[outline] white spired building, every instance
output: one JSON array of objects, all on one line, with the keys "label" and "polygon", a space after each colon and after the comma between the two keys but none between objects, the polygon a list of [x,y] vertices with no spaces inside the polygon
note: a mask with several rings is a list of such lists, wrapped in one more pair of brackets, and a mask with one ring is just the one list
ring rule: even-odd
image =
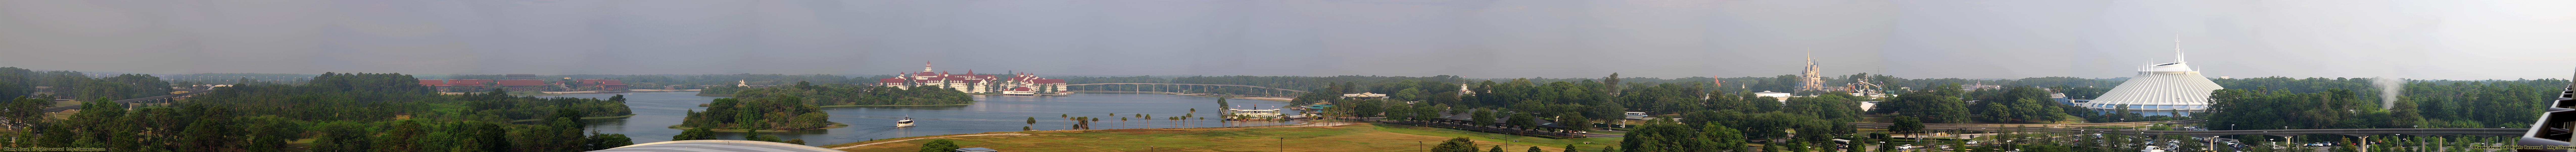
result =
[{"label": "white spired building", "polygon": [[2124,107],[2129,111],[2149,116],[2187,116],[2195,112],[2205,112],[2209,105],[2208,96],[2215,90],[2223,88],[2201,74],[2198,70],[2191,67],[2183,59],[2183,55],[2179,47],[2179,41],[2177,41],[2176,62],[2157,64],[2141,68],[2137,75],[2088,103],[2078,104],[2099,112],[2112,113]]}]

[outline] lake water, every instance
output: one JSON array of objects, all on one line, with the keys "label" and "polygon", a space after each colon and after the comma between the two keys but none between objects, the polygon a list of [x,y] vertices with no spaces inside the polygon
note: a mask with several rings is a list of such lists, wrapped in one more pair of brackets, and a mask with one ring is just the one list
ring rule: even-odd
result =
[{"label": "lake water", "polygon": [[[1214,117],[1218,107],[1213,97],[1152,94],[1083,93],[1069,96],[975,96],[975,105],[822,108],[830,115],[829,121],[851,125],[843,128],[773,132],[782,139],[803,139],[810,145],[828,145],[888,138],[1008,131],[1019,131],[1029,117],[1038,117],[1033,129],[1044,130],[1068,130],[1074,122],[1058,116],[1063,115],[1096,117],[1103,121],[1093,123],[1093,129],[1150,128],[1178,128],[1279,125],[1296,122],[1199,120],[1195,119],[1175,121],[1161,119],[1186,114],[1196,107],[1198,117]],[[698,92],[635,92],[627,95],[627,103],[637,116],[619,119],[584,120],[591,125],[588,129],[606,133],[623,133],[638,143],[667,141],[682,130],[667,128],[679,124],[689,110],[705,110],[697,105],[722,97],[693,96]],[[1266,107],[1285,106],[1286,102],[1243,99],[1228,99],[1232,105],[1248,107],[1255,104]],[[893,128],[893,122],[905,117],[915,118],[916,127]],[[614,94],[567,94],[560,97],[593,98],[604,99]],[[723,139],[741,139],[741,132],[725,132],[716,134]],[[1151,118],[1131,118],[1136,113],[1149,114]],[[1120,117],[1130,117],[1122,127]],[[1296,110],[1282,110],[1294,114]]]}]

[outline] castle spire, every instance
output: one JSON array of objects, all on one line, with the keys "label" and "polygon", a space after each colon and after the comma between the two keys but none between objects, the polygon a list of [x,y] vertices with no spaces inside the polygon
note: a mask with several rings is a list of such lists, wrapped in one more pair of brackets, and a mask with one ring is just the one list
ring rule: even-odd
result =
[{"label": "castle spire", "polygon": [[925,61],[924,70],[921,72],[933,72],[931,63],[927,61]]},{"label": "castle spire", "polygon": [[1813,58],[1812,59],[1812,54],[1811,52],[1809,53],[1805,53],[1805,58],[1806,64],[1810,65],[1814,65],[1815,64]]}]

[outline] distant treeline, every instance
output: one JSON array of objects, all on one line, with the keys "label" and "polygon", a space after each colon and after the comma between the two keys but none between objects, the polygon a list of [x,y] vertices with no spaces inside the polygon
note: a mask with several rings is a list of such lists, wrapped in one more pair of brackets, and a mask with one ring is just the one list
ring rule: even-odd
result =
[{"label": "distant treeline", "polygon": [[[55,97],[61,99],[79,99],[86,100],[95,99],[118,100],[132,98],[166,95],[170,93],[171,84],[158,77],[142,74],[120,74],[115,76],[102,78],[94,78],[77,71],[32,71],[27,69],[12,67],[0,67],[0,98],[7,98],[31,95],[40,92],[49,92]],[[39,89],[38,86],[43,86],[47,89]]]},{"label": "distant treeline", "polygon": [[2318,78],[2296,79],[2272,77],[2221,81],[2223,85],[2236,85],[2212,94],[2213,112],[2208,118],[2213,128],[2223,128],[2224,124],[2235,124],[2238,129],[2282,129],[2375,128],[2468,128],[2519,127],[2529,125],[2562,87],[2567,86],[2570,81],[2561,79],[2462,81],[2454,80],[2422,80],[2406,81],[2393,105],[2383,105],[2378,89],[2371,86],[2368,78]]},{"label": "distant treeline", "polygon": [[[384,73],[328,73],[312,77],[310,83],[290,84],[249,83],[226,87],[170,105],[146,105],[136,108],[104,101],[90,101],[67,120],[43,121],[42,115],[2,115],[19,127],[34,128],[22,134],[21,142],[9,143],[8,147],[83,147],[106,148],[110,151],[276,151],[287,149],[289,141],[310,140],[309,151],[526,151],[565,152],[594,150],[633,144],[625,135],[588,133],[577,120],[582,117],[621,116],[630,114],[621,98],[599,99],[521,97],[497,94],[441,95],[419,85],[408,75]],[[26,105],[21,103],[50,101],[24,98],[10,101],[10,105]],[[509,124],[515,120],[543,120],[534,125]]]}]

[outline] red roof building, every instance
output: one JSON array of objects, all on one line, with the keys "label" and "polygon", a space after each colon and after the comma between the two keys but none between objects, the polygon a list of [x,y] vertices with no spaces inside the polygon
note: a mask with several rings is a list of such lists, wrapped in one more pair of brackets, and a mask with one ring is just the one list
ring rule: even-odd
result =
[{"label": "red roof building", "polygon": [[443,87],[450,86],[450,84],[448,84],[443,80],[418,80],[419,84],[424,86],[439,87]]},{"label": "red roof building", "polygon": [[448,83],[444,80],[418,80],[418,84],[428,87],[438,92],[448,92],[452,85]]},{"label": "red roof building", "polygon": [[488,79],[450,79],[452,80],[447,80],[450,86],[488,86],[487,84],[497,85],[492,80]]}]

